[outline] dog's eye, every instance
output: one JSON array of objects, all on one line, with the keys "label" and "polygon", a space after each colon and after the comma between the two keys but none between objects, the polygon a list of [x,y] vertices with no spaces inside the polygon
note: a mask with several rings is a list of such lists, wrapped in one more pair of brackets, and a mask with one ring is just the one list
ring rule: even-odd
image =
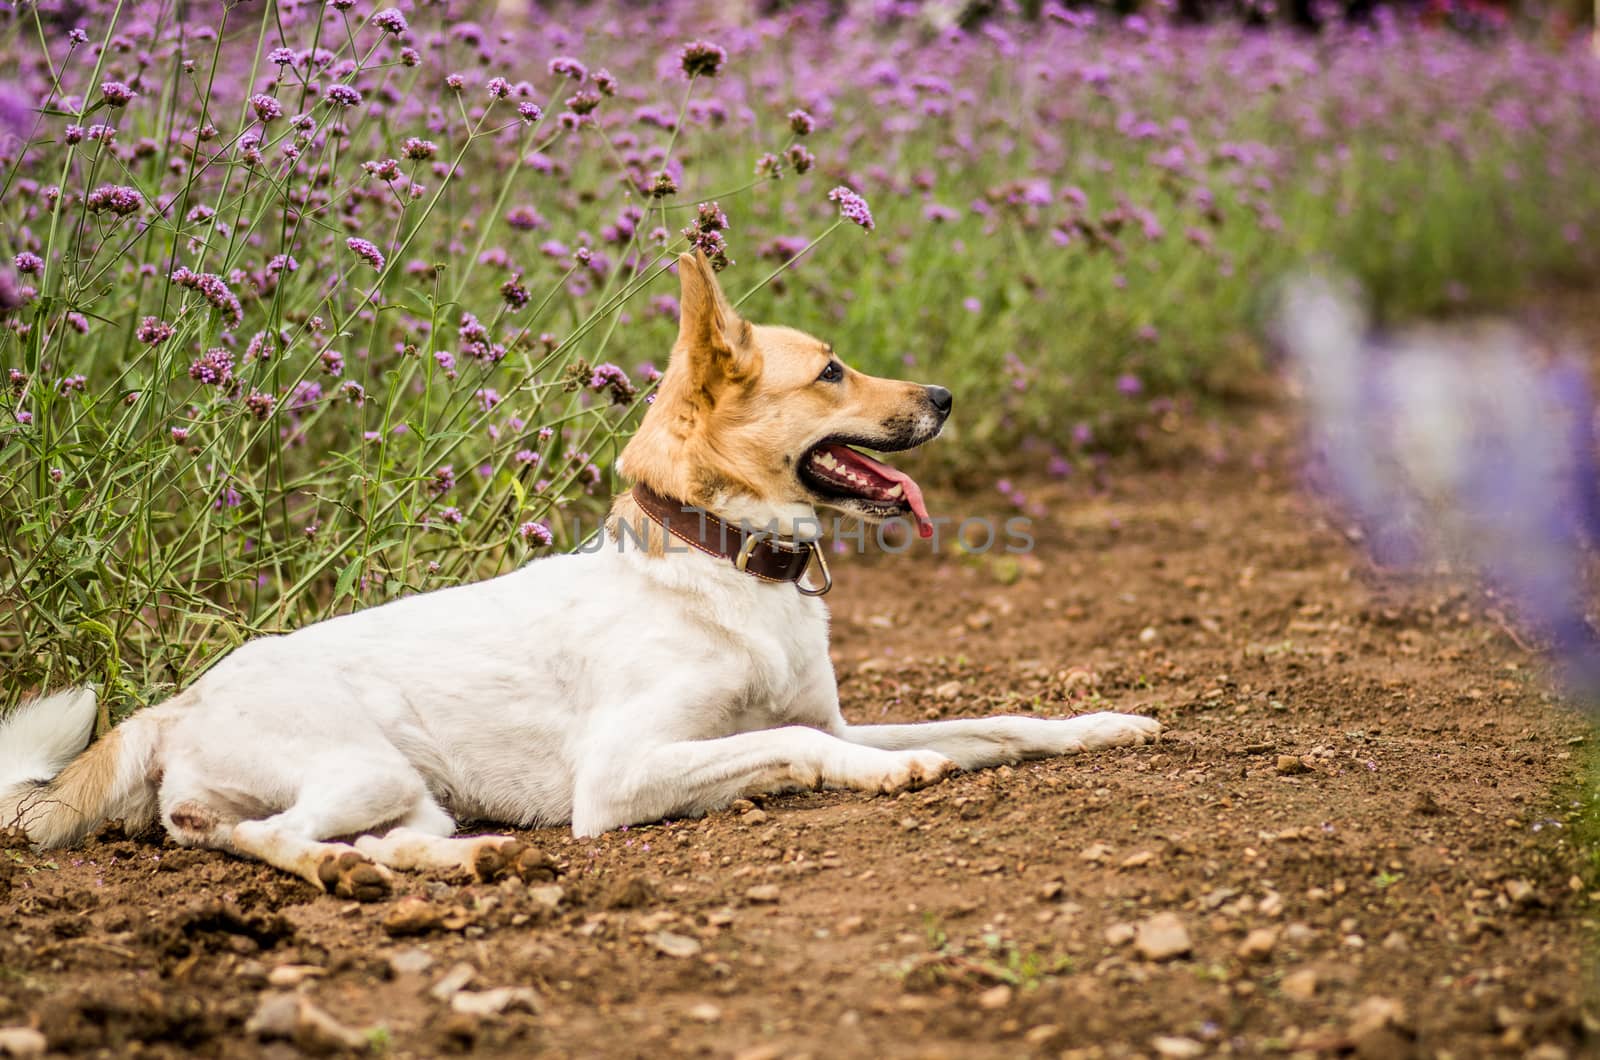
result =
[{"label": "dog's eye", "polygon": [[833,383],[841,381],[844,376],[844,369],[838,361],[830,360],[819,376],[817,381]]}]

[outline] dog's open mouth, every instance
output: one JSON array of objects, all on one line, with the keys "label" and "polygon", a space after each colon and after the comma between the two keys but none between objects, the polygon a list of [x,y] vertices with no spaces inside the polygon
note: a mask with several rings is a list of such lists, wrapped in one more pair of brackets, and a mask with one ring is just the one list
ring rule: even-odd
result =
[{"label": "dog's open mouth", "polygon": [[849,501],[848,508],[872,517],[883,518],[909,513],[915,517],[920,537],[930,537],[934,529],[919,486],[909,475],[840,442],[825,441],[810,449],[800,461],[800,473],[807,486],[823,498],[832,501]]}]

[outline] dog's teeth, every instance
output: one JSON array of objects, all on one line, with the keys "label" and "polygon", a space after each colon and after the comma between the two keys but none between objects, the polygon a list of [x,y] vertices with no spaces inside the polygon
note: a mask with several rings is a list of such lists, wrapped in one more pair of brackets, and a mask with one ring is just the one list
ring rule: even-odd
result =
[{"label": "dog's teeth", "polygon": [[903,495],[903,486],[897,483],[885,493],[885,498],[897,498]]}]

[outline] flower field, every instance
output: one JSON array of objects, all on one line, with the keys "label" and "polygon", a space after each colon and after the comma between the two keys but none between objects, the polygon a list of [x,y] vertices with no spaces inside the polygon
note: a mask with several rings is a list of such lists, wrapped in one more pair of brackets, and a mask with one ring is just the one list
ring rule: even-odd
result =
[{"label": "flower field", "polygon": [[729,21],[729,5],[372,4],[355,0],[178,5],[168,0],[25,4],[0,14],[0,136],[4,392],[0,400],[0,635],[9,698],[41,686],[95,678],[121,710],[162,696],[244,638],[500,570],[573,541],[617,486],[612,466],[675,335],[675,255],[704,249],[747,314],[822,334],[856,367],[948,385],[959,404],[937,459],[983,467],[1024,461],[1066,475],[1180,401],[1220,395],[1256,365],[1254,327],[1273,280],[1307,260],[1333,261],[1365,282],[1382,313],[1396,318],[1506,300],[1530,281],[1591,274],[1600,219],[1600,68],[1582,47],[1379,20],[1318,34],[1115,18],[1046,5],[1036,19],[1008,10],[969,24],[938,23],[914,4],[882,4],[848,15],[805,3]]}]

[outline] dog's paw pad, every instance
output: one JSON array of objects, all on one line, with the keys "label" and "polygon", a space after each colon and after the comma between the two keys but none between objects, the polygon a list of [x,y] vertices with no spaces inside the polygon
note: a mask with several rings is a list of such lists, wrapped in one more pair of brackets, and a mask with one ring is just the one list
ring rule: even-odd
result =
[{"label": "dog's paw pad", "polygon": [[532,847],[525,847],[517,856],[513,864],[513,869],[518,877],[525,882],[552,882],[557,876],[557,867],[553,858],[542,850]]},{"label": "dog's paw pad", "polygon": [[340,897],[365,902],[381,900],[391,894],[393,877],[391,873],[359,852],[351,850],[336,854],[329,854],[318,864],[317,875],[325,890]]},{"label": "dog's paw pad", "polygon": [[473,853],[472,872],[482,882],[495,882],[509,875],[508,868],[523,845],[517,840],[495,841],[491,840],[480,843]]},{"label": "dog's paw pad", "polygon": [[474,854],[473,870],[478,879],[485,882],[495,882],[514,875],[525,882],[546,882],[554,879],[556,874],[555,862],[547,853],[514,839],[484,843]]}]

